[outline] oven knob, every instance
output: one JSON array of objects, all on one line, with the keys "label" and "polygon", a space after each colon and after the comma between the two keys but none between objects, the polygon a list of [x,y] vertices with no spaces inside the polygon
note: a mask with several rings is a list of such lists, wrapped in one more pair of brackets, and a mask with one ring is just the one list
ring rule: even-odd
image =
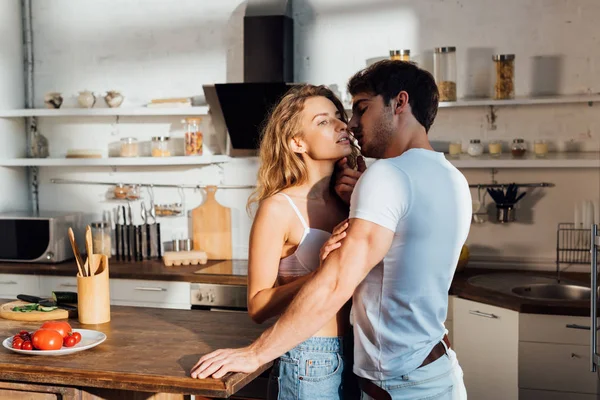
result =
[{"label": "oven knob", "polygon": [[202,301],[204,297],[202,293],[200,292],[198,292],[197,297],[198,301]]},{"label": "oven knob", "polygon": [[215,297],[214,293],[210,293],[209,296],[210,302],[214,302],[215,301]]},{"label": "oven knob", "polygon": [[46,255],[46,259],[48,260],[52,260],[54,258],[54,254],[52,252],[48,252]]}]

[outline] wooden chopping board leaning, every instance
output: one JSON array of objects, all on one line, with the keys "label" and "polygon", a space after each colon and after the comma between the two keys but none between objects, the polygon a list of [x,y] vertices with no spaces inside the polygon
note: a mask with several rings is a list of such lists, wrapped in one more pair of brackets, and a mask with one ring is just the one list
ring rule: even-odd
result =
[{"label": "wooden chopping board leaning", "polygon": [[217,186],[206,186],[206,198],[205,202],[191,211],[192,221],[192,227],[193,249],[206,252],[208,260],[232,260],[232,254],[231,213],[231,209],[223,206],[217,202],[215,195],[217,190]]}]

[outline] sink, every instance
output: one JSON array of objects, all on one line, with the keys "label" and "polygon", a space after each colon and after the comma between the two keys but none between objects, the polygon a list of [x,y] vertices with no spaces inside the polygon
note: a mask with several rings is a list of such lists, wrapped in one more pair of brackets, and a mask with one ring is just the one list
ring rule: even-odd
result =
[{"label": "sink", "polygon": [[590,288],[583,286],[570,284],[548,283],[542,283],[538,284],[533,284],[522,286],[518,286],[511,289],[513,293],[519,296],[533,299],[548,300],[562,300],[581,301],[585,300],[589,301],[591,292]]}]

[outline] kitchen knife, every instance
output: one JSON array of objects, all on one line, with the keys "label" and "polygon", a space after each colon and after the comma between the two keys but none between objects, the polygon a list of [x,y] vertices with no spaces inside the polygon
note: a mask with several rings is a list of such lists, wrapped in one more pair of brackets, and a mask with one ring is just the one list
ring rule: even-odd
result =
[{"label": "kitchen knife", "polygon": [[17,295],[17,299],[27,302],[31,303],[35,303],[39,304],[44,307],[51,307],[55,306],[58,308],[67,310],[72,311],[77,310],[77,307],[69,305],[63,304],[57,304],[55,301],[35,296],[20,294]]}]

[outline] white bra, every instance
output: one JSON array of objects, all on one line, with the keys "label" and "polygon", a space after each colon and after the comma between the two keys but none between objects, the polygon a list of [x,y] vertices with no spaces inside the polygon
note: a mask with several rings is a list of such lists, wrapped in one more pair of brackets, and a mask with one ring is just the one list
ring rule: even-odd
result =
[{"label": "white bra", "polygon": [[280,260],[278,276],[303,276],[317,269],[320,264],[320,249],[330,237],[332,233],[318,229],[310,228],[297,207],[289,196],[280,192],[288,201],[299,218],[304,228],[303,236],[294,253]]}]

